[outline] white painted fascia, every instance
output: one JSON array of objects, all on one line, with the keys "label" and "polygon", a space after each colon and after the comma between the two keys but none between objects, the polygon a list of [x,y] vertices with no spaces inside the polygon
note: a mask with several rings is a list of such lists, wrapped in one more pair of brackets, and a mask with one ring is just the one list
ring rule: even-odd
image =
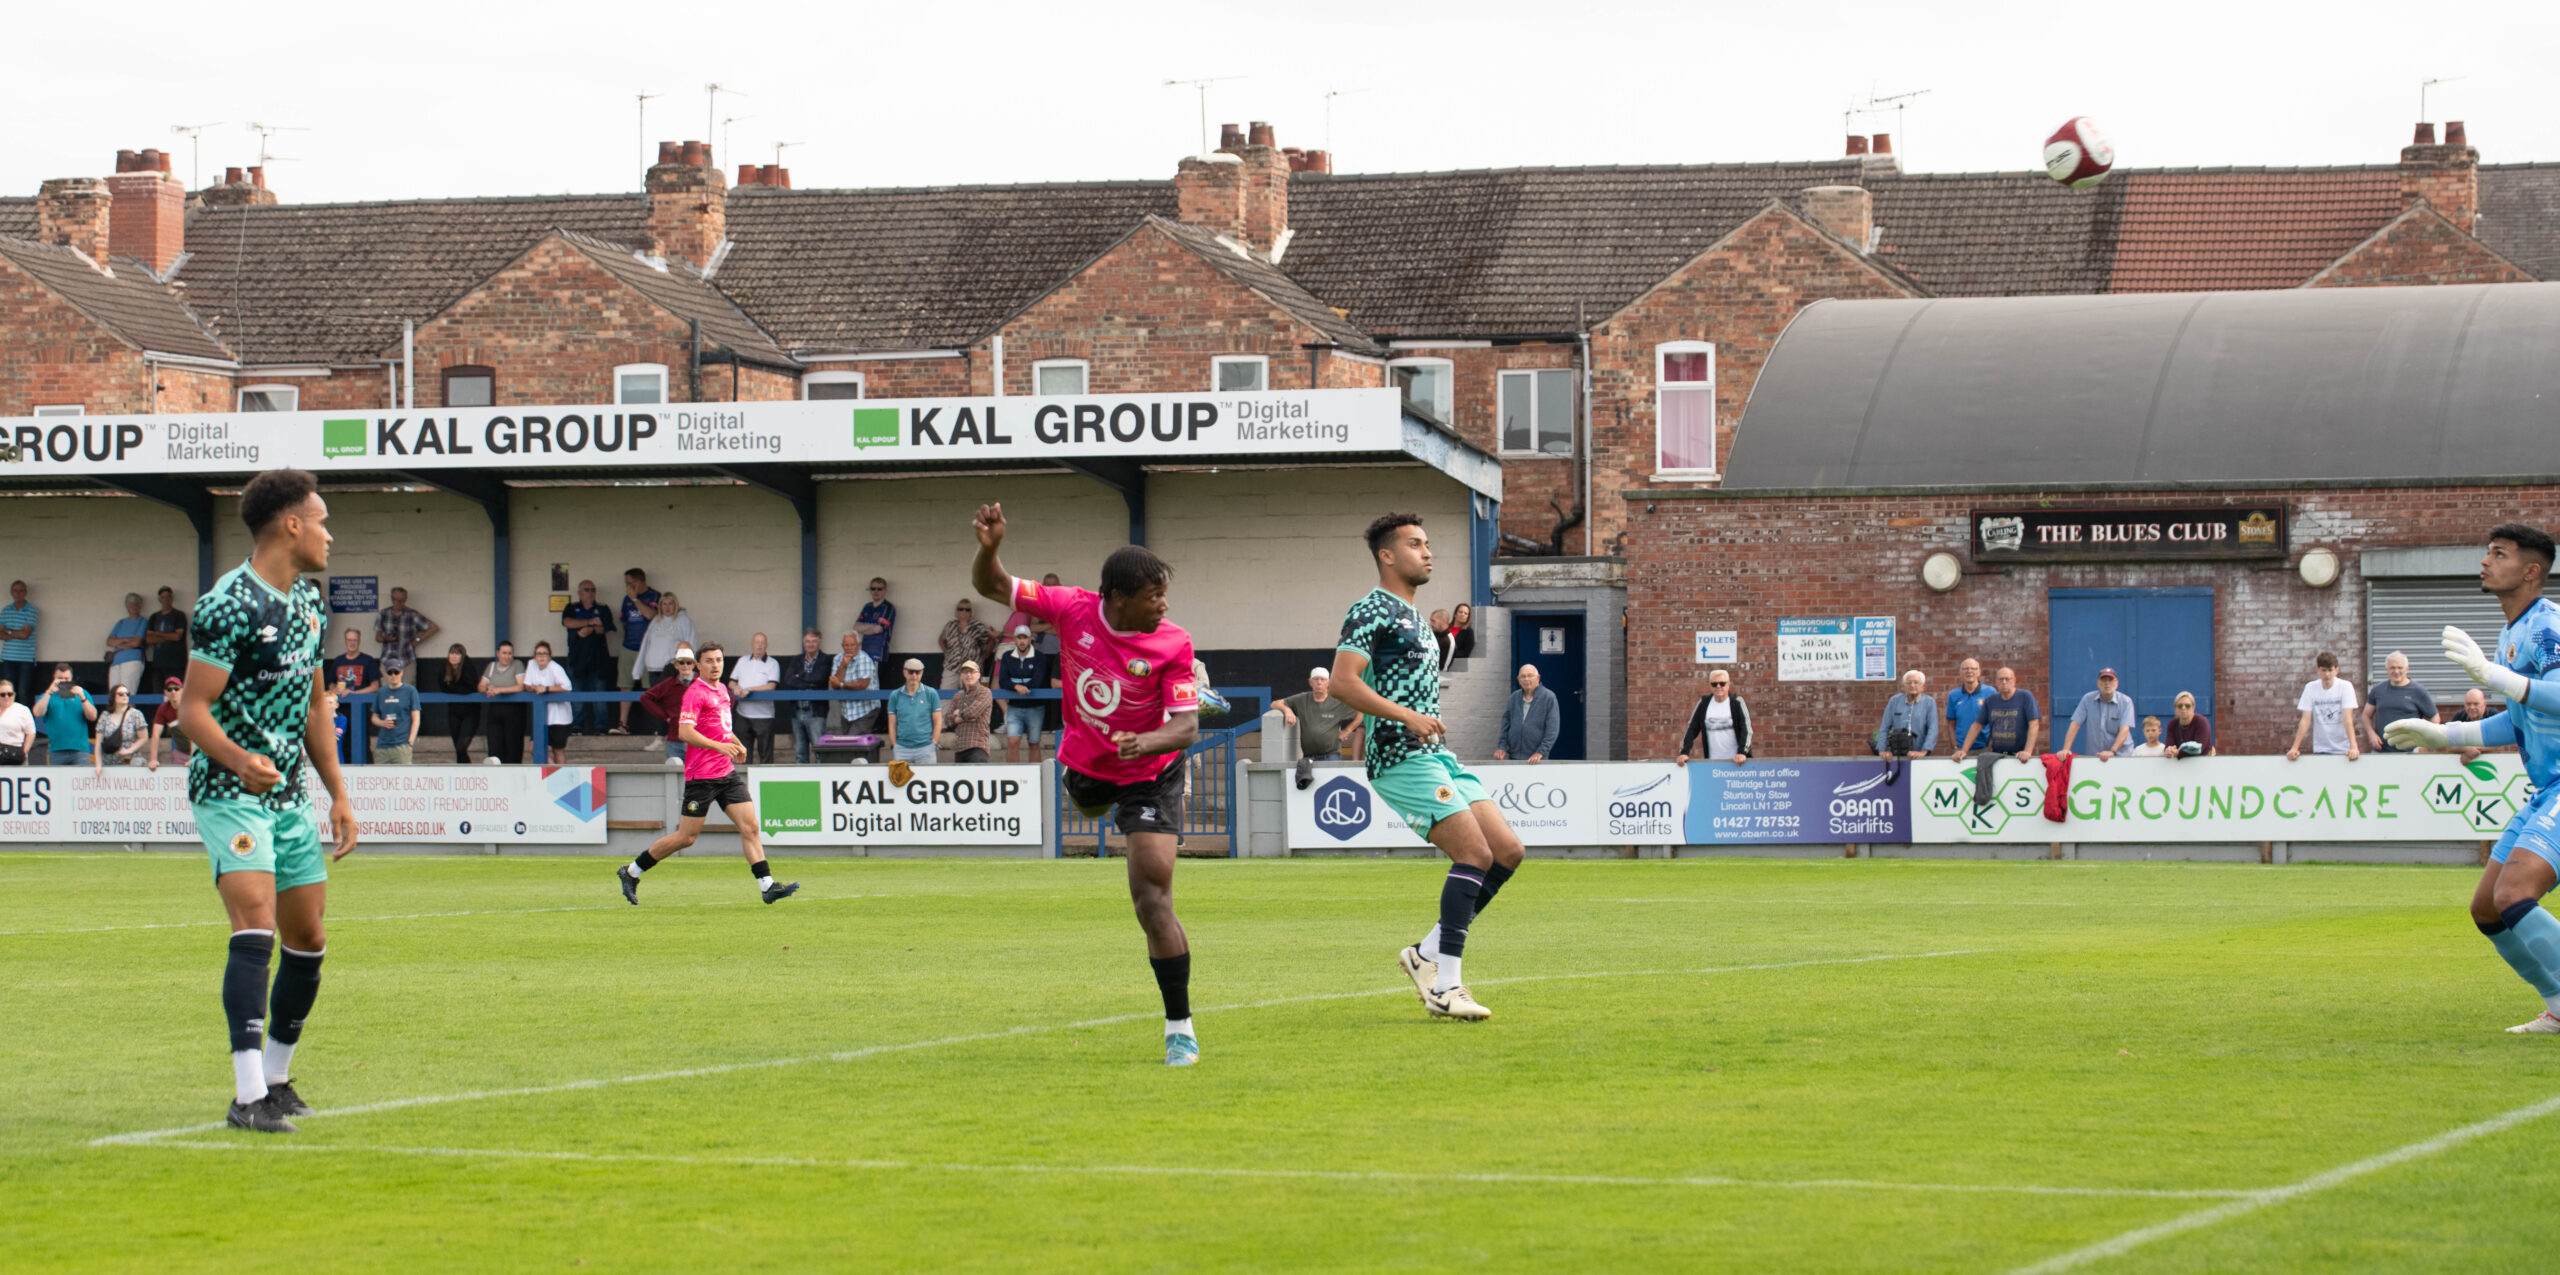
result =
[{"label": "white painted fascia", "polygon": [[297,378],[328,377],[332,370],[326,366],[296,365],[263,366],[255,365],[234,365],[240,367],[244,374],[262,377]]},{"label": "white painted fascia", "polygon": [[958,358],[963,356],[963,351],[944,349],[896,350],[852,352],[795,352],[793,357],[802,363],[891,361]]},{"label": "white painted fascia", "polygon": [[1465,349],[1492,348],[1491,340],[1450,340],[1416,339],[1412,340],[1390,340],[1387,344],[1390,349]]},{"label": "white painted fascia", "polygon": [[234,360],[224,360],[182,355],[146,350],[143,356],[149,361],[162,365],[234,372],[241,370],[241,364]]},{"label": "white painted fascia", "polygon": [[734,240],[724,237],[708,261],[699,272],[701,277],[708,280],[716,274],[734,246]]},{"label": "white painted fascia", "polygon": [[1294,237],[1294,227],[1284,227],[1276,239],[1268,255],[1270,264],[1279,265]]}]

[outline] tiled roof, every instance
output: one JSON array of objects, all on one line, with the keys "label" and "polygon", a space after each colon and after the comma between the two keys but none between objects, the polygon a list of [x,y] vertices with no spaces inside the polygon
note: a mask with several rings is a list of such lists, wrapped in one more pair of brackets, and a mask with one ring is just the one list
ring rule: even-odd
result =
[{"label": "tiled roof", "polygon": [[2040,172],[1905,175],[1870,178],[1865,183],[1874,195],[1874,219],[1881,232],[1876,256],[1914,277],[1933,295],[1949,297],[2102,292],[2107,288],[2114,228],[2124,187],[2112,181],[2090,191],[2072,190]]},{"label": "tiled roof", "polygon": [[1524,336],[1568,333],[1621,307],[1721,238],[1771,199],[1814,186],[1860,183],[1858,160],[1807,163],[1530,169],[1365,175],[1297,174],[1290,184],[1290,225],[1295,233],[1281,264],[1314,294],[1347,309],[1350,322],[1378,336]]},{"label": "tiled roof", "polygon": [[148,351],[223,360],[232,355],[210,334],[173,287],[156,281],[139,261],[122,260],[112,277],[69,248],[0,237],[0,255],[129,345]]},{"label": "tiled roof", "polygon": [[800,351],[951,347],[975,340],[1130,232],[1146,215],[1174,216],[1177,201],[1170,181],[855,190],[778,190],[754,186],[733,193],[727,202],[727,233],[735,244],[715,280],[786,347]]},{"label": "tiled roof", "polygon": [[398,346],[403,319],[424,319],[446,308],[556,226],[619,242],[646,241],[647,208],[636,194],[403,201],[398,202],[201,208],[191,216],[185,234],[190,255],[177,273],[190,301],[247,363],[371,361]]},{"label": "tiled roof", "polygon": [[2479,168],[2480,214],[2475,233],[2492,249],[2544,281],[2560,281],[2560,162],[2484,165]]},{"label": "tiled roof", "polygon": [[676,317],[687,320],[700,319],[705,342],[780,366],[792,365],[766,333],[742,312],[732,300],[680,260],[652,266],[633,246],[611,242],[578,232],[562,230],[561,237],[581,249],[599,267]]},{"label": "tiled roof", "polygon": [[33,197],[0,197],[0,237],[30,240],[37,238],[38,228],[37,202]]},{"label": "tiled roof", "polygon": [[1385,352],[1369,336],[1268,261],[1239,251],[1210,231],[1152,216],[1146,221],[1189,249],[1235,283],[1252,290],[1341,346],[1360,352],[1376,354]]},{"label": "tiled roof", "polygon": [[2109,291],[2124,293],[2267,289],[2298,286],[2403,212],[2396,167],[2375,166],[2319,169],[2236,169],[2140,172],[2118,175],[2125,184]]}]

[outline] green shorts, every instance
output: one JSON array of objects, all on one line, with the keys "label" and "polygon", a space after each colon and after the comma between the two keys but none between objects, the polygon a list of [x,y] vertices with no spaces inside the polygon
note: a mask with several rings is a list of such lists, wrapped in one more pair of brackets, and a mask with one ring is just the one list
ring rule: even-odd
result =
[{"label": "green shorts", "polygon": [[217,880],[225,872],[251,871],[272,873],[278,891],[326,881],[326,858],[314,808],[307,804],[285,810],[272,810],[253,800],[223,799],[194,804],[191,808]]},{"label": "green shorts", "polygon": [[1453,756],[1442,751],[1410,757],[1374,777],[1370,782],[1380,798],[1419,835],[1425,835],[1441,820],[1464,811],[1474,802],[1491,800],[1482,783]]}]

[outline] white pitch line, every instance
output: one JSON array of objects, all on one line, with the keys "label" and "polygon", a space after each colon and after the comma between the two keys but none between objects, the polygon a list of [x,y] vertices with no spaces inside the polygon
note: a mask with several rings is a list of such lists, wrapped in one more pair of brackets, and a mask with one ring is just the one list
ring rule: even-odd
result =
[{"label": "white pitch line", "polygon": [[2288,1185],[2247,1193],[2238,1199],[2151,1226],[2138,1229],[2019,1269],[2012,1275],[2049,1275],[2124,1254],[2154,1241],[2208,1227],[2471,1142],[2560,1111],[2560,1095],[2439,1135],[2336,1168]]},{"label": "white pitch line", "polygon": [[[615,912],[631,910],[629,905],[573,905],[537,908],[451,911],[365,916],[329,916],[327,922],[334,925],[426,919],[438,919],[604,911]],[[228,920],[194,921],[77,928],[73,929],[0,931],[0,937],[62,935],[228,926]],[[712,901],[653,905],[655,911],[737,905],[742,900],[718,900]],[[903,896],[854,894],[809,897],[804,902],[826,902]]]},{"label": "white pitch line", "polygon": [[2035,1196],[2230,1199],[2254,1194],[2243,1190],[2189,1190],[2031,1185],[1914,1183],[1849,1179],[1767,1180],[1714,1175],[1643,1176],[1487,1172],[1483,1173],[1241,1168],[1206,1166],[1106,1164],[973,1163],[775,1156],[697,1156],[639,1153],[595,1153],[497,1148],[417,1147],[382,1145],[325,1145],[163,1140],[151,1146],[225,1151],[392,1155],[440,1158],[481,1158],[592,1163],[642,1163],[713,1167],[826,1169],[994,1174],[1106,1175],[1486,1185],[1737,1188],[1779,1190],[1878,1190],[1941,1193],[2018,1194]]},{"label": "white pitch line", "polygon": [[[520,1087],[411,1097],[320,1111],[302,1119],[359,1115],[409,1108],[687,1079],[826,1062],[847,1062],[878,1056],[1156,1019],[1156,1011],[1098,1017],[1054,1024],[1029,1024],[1006,1029],[824,1053]],[[1521,976],[1477,982],[1478,987],[1535,982],[1620,977],[1704,975],[1926,959],[1974,954],[1975,950],[1944,951],[1683,969],[1615,971]],[[1394,988],[1291,996],[1208,1008],[1197,1013],[1223,1013],[1328,1001],[1411,994],[1410,984]],[[110,1135],[91,1140],[88,1146],[141,1145],[172,1137],[224,1128],[224,1122],[216,1121],[157,1130]]]}]

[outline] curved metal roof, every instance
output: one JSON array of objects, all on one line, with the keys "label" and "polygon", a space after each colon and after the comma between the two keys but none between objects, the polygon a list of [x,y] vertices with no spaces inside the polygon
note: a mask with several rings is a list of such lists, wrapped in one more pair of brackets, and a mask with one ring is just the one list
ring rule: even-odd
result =
[{"label": "curved metal roof", "polygon": [[1816,302],[1801,312],[1775,345],[1751,392],[1722,489],[1864,488],[2111,484],[2167,485],[2470,478],[2560,471],[2560,283],[2167,294]]}]

